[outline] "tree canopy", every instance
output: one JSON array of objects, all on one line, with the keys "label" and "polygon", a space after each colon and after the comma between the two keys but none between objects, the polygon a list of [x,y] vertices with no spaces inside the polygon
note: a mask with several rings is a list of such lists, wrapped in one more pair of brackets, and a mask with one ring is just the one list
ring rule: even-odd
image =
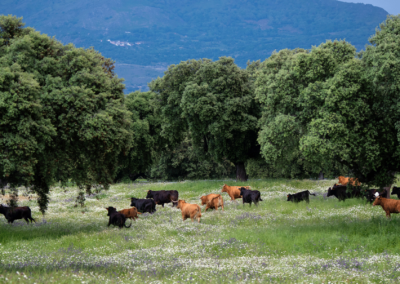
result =
[{"label": "tree canopy", "polygon": [[274,54],[262,64],[256,80],[256,94],[263,106],[262,130],[259,137],[263,156],[270,162],[278,164],[290,171],[296,165],[294,172],[303,169],[316,172],[320,169],[331,170],[336,167],[346,168],[362,182],[383,187],[393,182],[393,173],[399,169],[399,151],[398,128],[399,115],[398,106],[400,102],[398,63],[400,52],[399,43],[400,18],[390,16],[370,40],[373,45],[369,46],[357,57],[354,47],[344,41],[327,42],[309,50],[284,50]]},{"label": "tree canopy", "polygon": [[21,20],[11,16],[0,16],[0,79],[2,83],[0,93],[0,111],[1,115],[0,130],[0,171],[2,178],[12,183],[23,183],[33,189],[39,196],[39,204],[43,213],[46,209],[48,192],[51,184],[58,180],[65,182],[71,178],[78,186],[96,183],[107,187],[116,173],[118,156],[121,152],[126,154],[131,146],[132,134],[129,130],[131,125],[130,114],[125,107],[122,80],[117,78],[113,71],[113,62],[92,49],[75,48],[72,44],[64,45],[57,41],[30,28],[25,30]]},{"label": "tree canopy", "polygon": [[204,60],[182,62],[175,66],[170,67],[163,78],[159,78],[150,84],[150,89],[158,94],[161,104],[161,108],[164,121],[163,128],[163,135],[176,146],[177,141],[182,141],[184,133],[188,131],[194,145],[197,149],[202,149],[205,154],[220,162],[227,159],[236,165],[238,180],[247,180],[244,164],[249,157],[258,154],[257,141],[257,125],[259,113],[259,109],[254,99],[249,72],[238,67],[232,58],[221,57],[218,61]]}]

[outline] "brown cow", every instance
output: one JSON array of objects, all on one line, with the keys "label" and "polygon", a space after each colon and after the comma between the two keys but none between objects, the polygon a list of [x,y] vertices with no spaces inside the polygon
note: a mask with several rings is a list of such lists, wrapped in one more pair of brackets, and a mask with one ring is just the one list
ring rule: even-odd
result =
[{"label": "brown cow", "polygon": [[[227,186],[229,185],[224,184],[224,186],[222,188],[221,192],[227,192],[230,197],[231,197],[231,201],[236,199],[238,198],[242,198],[241,194],[240,193],[240,189],[242,186]],[[250,186],[244,186],[243,187],[247,189],[250,189]]]},{"label": "brown cow", "polygon": [[125,209],[118,211],[118,212],[124,215],[127,219],[129,218],[133,220],[135,220],[135,218],[138,218],[138,214],[143,214],[139,212],[138,212],[136,207],[133,207],[129,209]]},{"label": "brown cow", "polygon": [[205,196],[202,196],[200,199],[203,205],[207,204],[206,205],[205,211],[210,208],[213,209],[218,210],[218,207],[221,207],[223,212],[224,208],[223,199],[221,195],[219,194],[209,194]]},{"label": "brown cow", "polygon": [[200,224],[201,213],[201,209],[199,205],[195,204],[190,204],[185,202],[185,200],[180,200],[176,203],[178,203],[177,208],[180,209],[181,209],[183,221],[184,221],[188,218],[191,218],[192,222],[193,222],[196,217],[198,221]]},{"label": "brown cow", "polygon": [[389,215],[392,213],[400,213],[400,200],[389,199],[379,196],[378,196],[373,203],[373,206],[380,205],[386,213],[386,217],[388,218],[392,217]]},{"label": "brown cow", "polygon": [[358,180],[357,178],[348,178],[347,176],[347,178],[343,176],[339,176],[338,179],[339,179],[339,183],[343,185],[346,185],[350,182],[351,185],[354,186],[360,186],[361,184]]}]

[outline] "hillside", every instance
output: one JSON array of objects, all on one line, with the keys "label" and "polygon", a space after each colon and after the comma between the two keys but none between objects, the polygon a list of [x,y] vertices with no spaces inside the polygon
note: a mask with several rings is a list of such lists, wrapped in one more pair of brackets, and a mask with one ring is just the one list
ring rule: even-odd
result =
[{"label": "hillside", "polygon": [[93,46],[103,54],[116,60],[118,74],[126,79],[127,87],[131,90],[144,87],[153,78],[161,74],[168,65],[192,58],[209,58],[216,59],[222,55],[232,56],[240,66],[244,67],[248,60],[264,60],[274,50],[299,47],[307,48],[319,44],[327,39],[346,39],[359,49],[363,48],[379,23],[385,20],[387,12],[371,5],[346,3],[333,0],[312,0],[308,1],[290,0],[247,1],[243,0],[203,0],[199,1],[179,0],[110,1],[100,0],[96,1],[80,0],[59,1],[49,0],[38,1],[26,0],[3,0],[1,13],[22,16],[27,25],[56,38],[64,43],[72,42],[79,47]]}]

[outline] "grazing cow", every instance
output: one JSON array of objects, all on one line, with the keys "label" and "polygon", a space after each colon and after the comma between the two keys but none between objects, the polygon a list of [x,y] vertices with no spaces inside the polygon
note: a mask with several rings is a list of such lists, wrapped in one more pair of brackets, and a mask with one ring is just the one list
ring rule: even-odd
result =
[{"label": "grazing cow", "polygon": [[400,200],[400,187],[395,187],[395,185],[392,189],[391,195],[395,195],[396,194]]},{"label": "grazing cow", "polygon": [[338,179],[339,179],[339,183],[342,185],[346,185],[350,182],[351,185],[354,186],[358,186],[362,184],[358,181],[358,179],[356,178],[348,178],[347,176],[347,178],[343,176],[339,176]]},{"label": "grazing cow", "polygon": [[164,208],[164,204],[172,202],[173,203],[172,207],[176,206],[174,205],[176,204],[172,201],[177,201],[179,196],[179,195],[178,191],[174,190],[167,190],[155,191],[149,190],[147,194],[146,198],[150,198],[154,199],[155,203],[163,206]]},{"label": "grazing cow", "polygon": [[197,219],[200,224],[201,213],[201,209],[199,205],[195,204],[191,204],[187,203],[183,200],[178,200],[177,203],[177,208],[180,209],[181,209],[183,221],[184,221],[188,218],[191,218],[192,222],[193,222],[196,217]]},{"label": "grazing cow", "polygon": [[387,192],[388,191],[384,190],[380,192],[379,193],[378,189],[371,189],[367,190],[365,195],[368,202],[372,203],[375,200],[377,192],[381,197],[385,197],[387,196]]},{"label": "grazing cow", "polygon": [[151,213],[156,212],[156,208],[155,210],[156,205],[154,200],[150,199],[139,199],[132,197],[131,200],[131,205],[129,206],[133,206],[136,207],[139,212],[143,213],[147,212]]},{"label": "grazing cow", "polygon": [[373,203],[373,206],[380,205],[386,213],[386,217],[388,218],[392,217],[389,215],[392,213],[400,213],[400,200],[396,200],[384,198],[385,197],[378,196]]},{"label": "grazing cow", "polygon": [[107,216],[109,216],[109,221],[108,226],[112,225],[111,224],[115,226],[119,226],[120,229],[125,226],[126,228],[130,228],[132,224],[131,224],[128,226],[126,226],[125,221],[126,223],[126,218],[124,215],[124,214],[117,212],[117,209],[113,207],[107,207],[109,208],[105,208],[108,212]]},{"label": "grazing cow", "polygon": [[329,188],[328,191],[327,197],[331,196],[335,196],[336,197],[341,201],[341,200],[345,201],[345,199],[350,198],[356,197],[360,198],[363,197],[360,187],[354,187],[349,190],[348,191],[347,186],[334,184],[333,188]]},{"label": "grazing cow", "polygon": [[243,206],[245,203],[249,203],[251,208],[252,201],[253,202],[254,202],[257,206],[259,201],[262,201],[260,192],[257,190],[252,190],[254,191],[244,188],[246,187],[241,187],[240,190],[241,196],[242,194]]},{"label": "grazing cow", "polygon": [[138,219],[138,214],[143,214],[139,212],[138,213],[137,208],[133,207],[132,208],[126,209],[125,209],[118,211],[120,213],[124,215],[126,219],[130,218],[128,219],[135,220],[137,217]]},{"label": "grazing cow", "polygon": [[307,190],[305,191],[300,192],[293,194],[288,194],[287,197],[287,201],[290,201],[298,203],[299,202],[305,200],[308,204],[309,202],[309,195],[313,195],[316,196],[316,194],[312,194]]},{"label": "grazing cow", "polygon": [[9,223],[13,223],[15,219],[20,219],[24,218],[29,225],[29,220],[32,224],[32,221],[37,222],[32,218],[31,213],[31,209],[27,206],[10,208],[12,207],[6,207],[0,204],[0,213],[4,215],[8,222]]},{"label": "grazing cow", "polygon": [[210,208],[211,209],[219,210],[218,209],[218,207],[221,207],[223,212],[224,208],[223,199],[221,195],[219,194],[209,194],[205,196],[202,196],[200,199],[203,205],[207,204],[206,205],[205,211]]},{"label": "grazing cow", "polygon": [[[240,193],[240,186],[229,186],[225,184],[224,185],[221,191],[222,192],[227,192],[230,197],[231,197],[231,201],[242,197]],[[243,188],[250,189],[250,187],[248,186],[246,186]]]}]

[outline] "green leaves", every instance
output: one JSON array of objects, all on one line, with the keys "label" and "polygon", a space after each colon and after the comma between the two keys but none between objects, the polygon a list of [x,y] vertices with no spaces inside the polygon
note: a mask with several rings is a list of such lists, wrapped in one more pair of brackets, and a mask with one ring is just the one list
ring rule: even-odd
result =
[{"label": "green leaves", "polygon": [[128,150],[131,146],[132,139],[130,114],[125,107],[122,80],[113,75],[113,63],[92,49],[77,49],[72,44],[64,46],[54,39],[29,29],[22,29],[24,23],[12,16],[2,17],[0,19],[0,36],[4,44],[0,49],[0,111],[1,115],[0,126],[0,174],[10,183],[32,185],[40,197],[39,202],[42,212],[46,210],[50,185],[55,181],[71,179],[79,185],[102,183],[106,188],[116,174],[119,154]]}]

